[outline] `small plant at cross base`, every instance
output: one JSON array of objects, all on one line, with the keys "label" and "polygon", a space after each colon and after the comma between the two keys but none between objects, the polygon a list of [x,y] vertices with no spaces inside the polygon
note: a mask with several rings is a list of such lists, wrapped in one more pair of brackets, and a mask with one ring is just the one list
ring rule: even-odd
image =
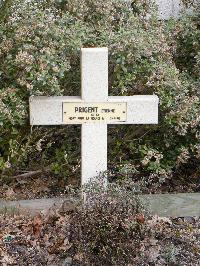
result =
[{"label": "small plant at cross base", "polygon": [[134,262],[134,260],[140,247],[140,241],[145,237],[145,216],[143,207],[139,200],[131,188],[123,187],[117,184],[109,184],[106,189],[102,178],[100,182],[91,182],[89,185],[85,186],[84,193],[86,197],[85,203],[76,209],[72,216],[72,220],[75,221],[71,226],[71,241],[73,244],[73,251],[75,255],[74,260],[78,262],[82,265],[126,265],[129,263]]}]

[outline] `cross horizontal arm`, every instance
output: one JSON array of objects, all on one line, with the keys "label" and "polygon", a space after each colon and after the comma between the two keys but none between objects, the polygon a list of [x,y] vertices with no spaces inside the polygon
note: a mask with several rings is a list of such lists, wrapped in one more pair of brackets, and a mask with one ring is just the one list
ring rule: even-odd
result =
[{"label": "cross horizontal arm", "polygon": [[[110,103],[127,103],[127,117],[126,121],[109,122],[108,124],[158,124],[158,104],[159,100],[156,95],[136,95],[134,96],[109,96],[107,102]],[[76,96],[54,96],[50,97],[42,96],[35,96],[30,98],[30,125],[64,125],[63,118],[63,102],[74,102],[81,103],[85,102],[80,97]],[[81,122],[78,124],[84,124]]]}]

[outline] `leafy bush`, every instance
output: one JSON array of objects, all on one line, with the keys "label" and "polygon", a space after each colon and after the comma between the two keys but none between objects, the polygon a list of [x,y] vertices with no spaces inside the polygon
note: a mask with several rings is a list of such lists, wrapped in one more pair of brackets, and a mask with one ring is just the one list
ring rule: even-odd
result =
[{"label": "leafy bush", "polygon": [[[47,127],[30,129],[28,125],[28,99],[30,95],[78,95],[80,86],[80,47],[109,46],[109,92],[113,95],[158,94],[160,101],[160,117],[158,126],[121,126],[109,129],[110,147],[109,160],[113,163],[132,164],[137,171],[143,175],[150,175],[154,179],[163,180],[195,160],[194,166],[198,164],[199,156],[199,85],[197,72],[199,67],[197,18],[199,15],[198,10],[194,14],[182,18],[178,21],[162,22],[157,19],[156,10],[149,0],[137,1],[120,1],[110,0],[106,1],[82,0],[56,0],[36,1],[16,0],[2,6],[0,32],[0,126],[0,169],[4,175],[15,172],[20,169],[33,168],[48,164],[52,165],[54,172],[62,175],[68,168],[70,173],[70,164],[77,165],[77,150],[68,145],[63,153],[63,143],[64,131],[63,127]],[[78,127],[69,126],[66,130],[66,140],[69,144],[75,136],[78,144]],[[71,157],[70,161],[65,160],[66,156]],[[52,136],[54,131],[56,136],[52,141]]]},{"label": "leafy bush", "polygon": [[175,56],[175,62],[177,67],[182,71],[186,72],[187,74],[193,76],[191,77],[199,78],[199,57],[200,43],[199,45],[200,36],[199,27],[200,9],[198,5],[193,11],[192,14],[189,14],[183,17],[178,25],[177,25],[175,34],[176,44],[177,42],[176,48],[177,52]]}]

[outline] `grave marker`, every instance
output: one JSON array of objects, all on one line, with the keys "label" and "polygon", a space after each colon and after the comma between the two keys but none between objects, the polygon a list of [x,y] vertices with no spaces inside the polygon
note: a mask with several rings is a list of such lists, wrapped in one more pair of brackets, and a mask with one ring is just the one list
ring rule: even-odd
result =
[{"label": "grave marker", "polygon": [[81,48],[81,97],[77,96],[54,96],[56,97],[34,96],[30,97],[30,125],[54,125],[77,124],[81,124],[81,178],[82,186],[92,178],[107,170],[107,124],[158,124],[158,97],[154,95],[116,96],[108,96],[108,48]]}]

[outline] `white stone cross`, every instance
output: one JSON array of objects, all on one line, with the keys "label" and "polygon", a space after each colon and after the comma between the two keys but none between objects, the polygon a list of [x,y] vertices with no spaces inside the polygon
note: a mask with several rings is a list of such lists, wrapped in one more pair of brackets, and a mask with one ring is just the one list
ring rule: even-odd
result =
[{"label": "white stone cross", "polygon": [[81,48],[81,97],[77,96],[55,96],[50,97],[40,96],[30,96],[30,125],[53,125],[78,124],[82,124],[81,141],[81,180],[82,186],[92,178],[99,175],[107,170],[107,124],[158,124],[158,97],[154,95],[116,96],[108,96],[108,48]]}]

